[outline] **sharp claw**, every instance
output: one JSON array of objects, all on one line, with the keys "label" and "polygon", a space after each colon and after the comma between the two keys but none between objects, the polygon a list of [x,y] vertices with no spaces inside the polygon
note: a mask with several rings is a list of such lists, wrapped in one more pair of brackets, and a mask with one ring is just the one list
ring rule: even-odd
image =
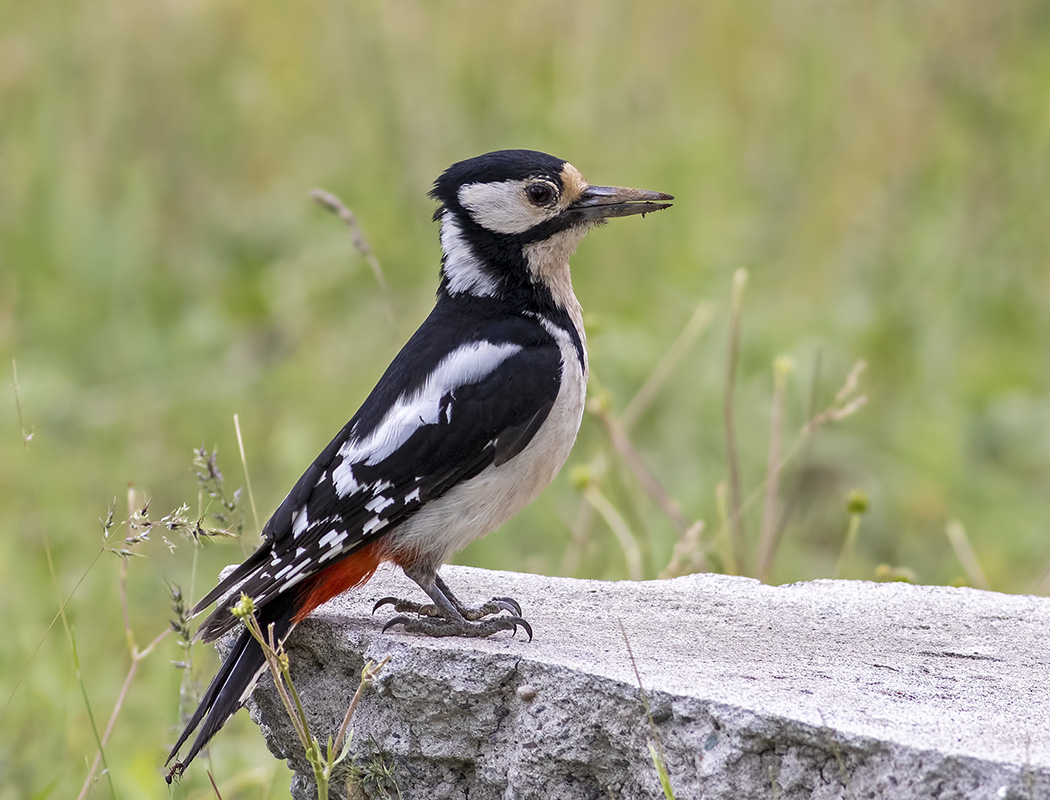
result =
[{"label": "sharp claw", "polygon": [[520,617],[522,613],[520,605],[515,599],[508,597],[497,597],[492,599],[493,601],[502,605],[507,610],[513,613],[513,615]]},{"label": "sharp claw", "polygon": [[[516,626],[520,625],[527,634],[529,638],[530,643],[533,639],[533,631],[531,625],[525,620],[519,617],[515,619]],[[515,634],[518,627],[515,627]]]},{"label": "sharp claw", "polygon": [[409,617],[403,616],[398,616],[389,620],[382,628],[382,632],[385,633],[391,628],[397,625],[407,625],[411,621]]},{"label": "sharp claw", "polygon": [[394,605],[400,600],[395,597],[389,596],[379,599],[373,606],[372,612],[373,616],[377,610],[385,605]]}]

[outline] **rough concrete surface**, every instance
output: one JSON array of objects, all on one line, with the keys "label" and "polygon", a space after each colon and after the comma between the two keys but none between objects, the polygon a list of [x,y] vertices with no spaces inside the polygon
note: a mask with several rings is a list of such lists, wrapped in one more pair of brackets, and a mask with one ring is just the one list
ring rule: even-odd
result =
[{"label": "rough concrete surface", "polygon": [[[448,567],[441,574],[466,603],[506,594],[519,599],[536,639],[502,634],[487,640],[435,639],[380,631],[392,609],[370,614],[375,599],[390,594],[423,600],[421,592],[397,570],[383,570],[364,587],[328,604],[300,625],[288,642],[296,685],[322,742],[337,730],[366,661],[393,657],[353,718],[353,755],[372,777],[375,763],[390,768],[403,798],[580,798],[662,798],[649,747],[653,734],[620,626],[630,641],[677,800],[891,798],[895,800],[1042,800],[1050,797],[1050,599],[941,587],[826,580],[771,588],[749,579],[708,574],[652,582],[601,582]],[[291,789],[295,798],[316,797],[311,773],[268,677],[249,704],[272,752],[296,770]],[[355,796],[381,797],[383,782],[366,779]]]}]

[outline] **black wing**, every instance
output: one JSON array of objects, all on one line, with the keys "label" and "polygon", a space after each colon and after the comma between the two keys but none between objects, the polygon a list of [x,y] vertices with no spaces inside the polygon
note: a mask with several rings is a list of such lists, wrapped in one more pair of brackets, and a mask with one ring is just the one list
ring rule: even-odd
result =
[{"label": "black wing", "polygon": [[[238,585],[260,606],[385,534],[429,502],[493,464],[503,464],[521,452],[545,421],[559,390],[562,367],[559,349],[553,339],[538,325],[522,319],[512,325],[483,326],[451,340],[459,346],[448,346],[448,331],[443,331],[444,348],[417,340],[432,334],[425,323],[394,362],[358,413],[314,461],[263,528],[265,543],[194,608],[195,614]],[[237,624],[225,603],[201,627],[198,636],[211,641]]]}]

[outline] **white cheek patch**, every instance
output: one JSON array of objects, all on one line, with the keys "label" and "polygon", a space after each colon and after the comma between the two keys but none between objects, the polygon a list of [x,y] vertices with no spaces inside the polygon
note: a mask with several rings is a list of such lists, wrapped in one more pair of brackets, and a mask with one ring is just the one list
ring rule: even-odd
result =
[{"label": "white cheek patch", "polygon": [[446,212],[442,215],[440,241],[444,255],[443,270],[448,282],[448,290],[450,294],[470,293],[475,295],[490,296],[496,295],[500,289],[498,280],[486,271],[462,233],[460,226],[451,213]]},{"label": "white cheek patch", "polygon": [[529,202],[524,193],[525,181],[505,181],[501,182],[467,184],[459,189],[458,196],[459,201],[477,223],[488,230],[502,234],[517,234],[522,233],[550,219],[560,211],[559,206],[539,207]]},{"label": "white cheek patch", "polygon": [[363,439],[351,438],[338,451],[343,460],[333,472],[336,494],[343,498],[360,486],[353,476],[353,466],[357,464],[375,465],[394,454],[421,427],[437,423],[441,415],[441,399],[461,386],[477,383],[492,373],[506,360],[522,350],[520,345],[510,343],[496,344],[482,340],[460,347],[444,358],[416,391],[399,397],[377,426]]}]

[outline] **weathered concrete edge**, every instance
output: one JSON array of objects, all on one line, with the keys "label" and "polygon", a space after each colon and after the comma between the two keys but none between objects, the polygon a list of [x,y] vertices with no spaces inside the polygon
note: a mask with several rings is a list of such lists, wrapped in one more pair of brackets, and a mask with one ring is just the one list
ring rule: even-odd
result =
[{"label": "weathered concrete edge", "polygon": [[[1036,800],[1050,796],[1050,772],[1019,765],[901,746],[727,704],[653,691],[646,693],[677,797],[734,798],[750,797],[907,798]],[[427,781],[453,773],[462,759],[438,744],[414,753],[412,747],[389,747],[397,732],[381,722],[387,702],[411,704],[420,717],[444,712],[443,700],[459,688],[445,685],[446,693],[394,690],[404,674],[395,667],[377,682],[375,697],[365,701],[354,724],[358,759],[387,758],[402,775],[404,797],[447,797],[429,783],[411,784],[412,776]],[[625,773],[639,778],[633,783],[613,774],[602,787],[618,798],[661,797],[658,777],[649,752],[650,731],[637,685],[603,678],[601,691],[623,704],[632,722],[612,728],[621,745],[609,760],[622,759]],[[508,797],[540,797],[529,788],[552,792],[551,786],[531,787],[526,779],[515,789],[515,782],[541,759],[553,763],[549,753],[537,748],[537,758],[516,758],[506,771],[498,754],[529,749],[532,739],[522,735],[513,711],[499,720],[498,712],[481,719],[512,734],[475,749],[472,800]],[[559,686],[569,695],[584,689],[596,694],[590,673],[572,673],[524,657],[478,654],[495,672],[507,675],[495,697],[486,690],[470,698],[469,705],[507,709],[521,704],[517,692],[522,685]],[[311,772],[272,686],[267,684],[248,704],[273,756],[285,759],[293,771],[292,794],[298,800],[317,797]],[[346,642],[365,656],[347,667],[346,696],[363,664],[393,650],[391,665],[404,664],[415,654],[410,645],[380,646],[367,634]],[[324,639],[333,633],[323,619],[303,622],[303,637]],[[441,668],[433,671],[415,666],[410,669],[429,687],[440,682]],[[468,731],[477,720],[454,713],[446,727]],[[575,718],[567,722],[580,730],[604,730],[600,720]],[[338,727],[333,715],[324,723],[312,706],[308,712],[322,731]],[[317,656],[313,647],[291,646],[292,659]],[[570,769],[581,767],[570,758],[564,760]],[[302,692],[310,692],[308,678]]]},{"label": "weathered concrete edge", "polygon": [[[943,753],[843,732],[730,704],[654,691],[649,696],[681,798],[696,790],[707,798],[741,796],[741,781],[749,777],[751,791],[761,790],[763,776],[777,780],[779,797],[808,796],[938,797],[943,798],[995,797],[1024,798],[1050,796],[1049,770],[1013,763]],[[647,789],[657,785],[647,749],[648,727],[643,718],[636,685],[602,676],[596,688],[591,674],[536,661],[526,648],[515,654],[494,652],[491,644],[456,641],[454,651],[433,651],[426,640],[378,634],[381,622],[335,608],[305,622],[290,644],[294,663],[303,668],[303,694],[311,694],[311,671],[323,686],[332,677],[325,663],[337,654],[347,698],[355,685],[362,657],[375,659],[391,651],[396,658],[377,688],[374,708],[363,707],[355,723],[361,743],[367,737],[413,768],[428,760],[437,765],[450,754],[413,752],[411,747],[390,746],[399,718],[382,699],[439,716],[449,716],[448,697],[458,692],[475,707],[448,725],[476,746],[475,771],[482,784],[470,797],[504,796],[496,782],[514,778],[505,759],[513,744],[529,743],[528,714],[522,714],[515,692],[522,681],[538,683],[545,694],[569,688],[576,691],[601,689],[631,711],[632,725],[616,732],[624,741],[616,754],[633,773],[651,778],[634,787],[621,783],[619,797],[649,796]],[[500,724],[515,735],[487,743],[469,731],[485,702],[506,710]],[[266,689],[258,693],[257,717],[265,721],[268,744],[280,756],[288,739],[281,731],[283,710],[266,702]],[[503,680],[500,688],[480,680],[475,668],[494,674],[517,675],[516,681]],[[600,732],[605,721],[599,717],[574,726]],[[452,660],[467,683],[440,671]],[[706,749],[713,733],[733,747]],[[410,691],[414,678],[429,691]],[[332,709],[318,708],[319,719],[332,716]]]}]

